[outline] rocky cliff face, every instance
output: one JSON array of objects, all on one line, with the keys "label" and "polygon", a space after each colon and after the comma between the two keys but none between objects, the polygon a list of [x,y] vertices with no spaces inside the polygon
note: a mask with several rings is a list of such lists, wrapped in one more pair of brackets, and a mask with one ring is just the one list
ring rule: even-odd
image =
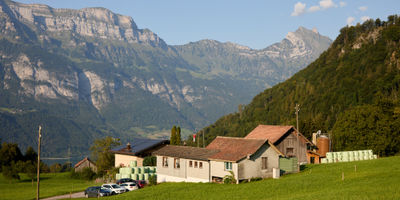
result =
[{"label": "rocky cliff face", "polygon": [[[13,16],[18,20],[34,26],[39,32],[51,32],[56,34],[60,34],[65,31],[67,31],[82,36],[92,37],[111,40],[125,41],[129,43],[137,43],[150,45],[154,47],[167,48],[166,43],[154,33],[146,29],[139,29],[131,17],[116,14],[105,8],[85,8],[80,10],[64,9],[56,9],[45,5],[35,4],[23,4],[10,1],[3,5],[1,11]],[[7,29],[16,30],[12,22],[8,22],[6,25]]]}]

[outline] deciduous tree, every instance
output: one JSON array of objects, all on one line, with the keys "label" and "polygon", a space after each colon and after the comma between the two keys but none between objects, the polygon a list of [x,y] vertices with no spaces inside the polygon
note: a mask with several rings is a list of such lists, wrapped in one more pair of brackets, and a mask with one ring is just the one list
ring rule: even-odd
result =
[{"label": "deciduous tree", "polygon": [[95,140],[93,145],[90,147],[92,159],[96,160],[96,164],[98,171],[99,174],[104,174],[106,170],[110,169],[114,166],[114,162],[115,158],[114,154],[110,152],[111,149],[118,146],[118,145],[122,145],[119,139],[110,137],[111,136],[107,136],[107,137],[101,139],[97,139]]}]

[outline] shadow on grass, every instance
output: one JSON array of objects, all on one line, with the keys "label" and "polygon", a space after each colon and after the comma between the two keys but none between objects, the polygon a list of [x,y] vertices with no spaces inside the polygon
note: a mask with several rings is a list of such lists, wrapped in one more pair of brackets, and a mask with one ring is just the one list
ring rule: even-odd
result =
[{"label": "shadow on grass", "polygon": [[[17,181],[23,183],[28,182],[32,182],[32,179],[24,179],[22,180]],[[51,178],[49,177],[40,177],[41,182],[43,180],[47,180]],[[34,178],[33,181],[36,182],[37,180],[38,179]]]}]

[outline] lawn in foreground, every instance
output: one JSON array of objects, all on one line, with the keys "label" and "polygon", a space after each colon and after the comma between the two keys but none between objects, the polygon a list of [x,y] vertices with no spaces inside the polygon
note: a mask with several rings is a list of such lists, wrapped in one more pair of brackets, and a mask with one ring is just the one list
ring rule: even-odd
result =
[{"label": "lawn in foreground", "polygon": [[[400,157],[395,157],[383,158],[375,160],[342,163],[313,165],[308,165],[305,170],[297,174],[286,175],[277,180],[271,179],[236,185],[229,185],[206,183],[165,183],[135,191],[103,199],[116,199],[120,200],[131,199],[233,199],[333,199],[400,199]],[[344,173],[344,180],[342,180],[342,173]]]},{"label": "lawn in foreground", "polygon": [[[71,192],[77,192],[85,190],[88,186],[97,185],[92,181],[88,181],[73,179],[70,178],[70,172],[66,172],[64,173],[46,173],[40,175],[40,198],[54,196],[63,194],[67,194]],[[36,179],[32,185],[32,180],[28,178],[25,174],[20,174],[21,180],[19,181],[12,181],[11,183],[7,180],[0,174],[0,200],[21,200],[36,199]]]}]

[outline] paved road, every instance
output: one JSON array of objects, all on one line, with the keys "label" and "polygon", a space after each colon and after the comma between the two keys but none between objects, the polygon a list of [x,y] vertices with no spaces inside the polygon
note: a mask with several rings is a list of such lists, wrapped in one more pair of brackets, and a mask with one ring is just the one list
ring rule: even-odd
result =
[{"label": "paved road", "polygon": [[85,197],[84,192],[78,192],[76,193],[72,193],[71,195],[69,194],[56,196],[43,199],[41,200],[56,200],[61,199],[76,198],[81,198]]}]

